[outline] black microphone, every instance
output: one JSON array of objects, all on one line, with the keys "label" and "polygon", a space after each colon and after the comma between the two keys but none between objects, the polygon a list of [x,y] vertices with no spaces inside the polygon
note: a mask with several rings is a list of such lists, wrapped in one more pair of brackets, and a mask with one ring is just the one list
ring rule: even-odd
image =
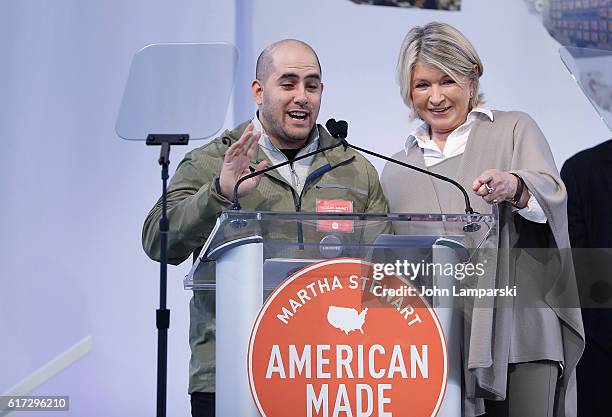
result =
[{"label": "black microphone", "polygon": [[326,127],[329,133],[335,138],[339,139],[345,147],[348,147],[348,143],[345,140],[348,134],[348,123],[343,120],[337,121],[334,119],[329,119],[326,123]]},{"label": "black microphone", "polygon": [[[231,210],[242,210],[239,202],[238,191],[240,184],[245,181],[251,178],[261,175],[265,173],[308,157],[333,149],[342,145],[344,145],[346,150],[347,145],[342,142],[335,143],[336,144],[321,148],[278,164],[274,165],[258,171],[254,171],[249,174],[242,177],[237,181],[234,187],[232,198],[232,203]],[[346,125],[345,132],[348,130],[348,126],[345,121],[344,124]],[[346,132],[345,135],[346,138]]]},{"label": "black microphone", "polygon": [[[462,192],[465,202],[465,213],[469,215],[476,214],[471,206],[469,197],[463,186],[451,178],[408,164],[363,148],[350,144],[346,139],[348,131],[348,126],[347,122],[342,120],[338,121],[331,119],[326,123],[326,127],[331,134],[338,139],[340,143],[346,147],[349,147],[353,149],[376,157],[425,174],[450,183],[456,187]],[[462,228],[467,232],[473,232],[479,230],[481,226],[479,224],[470,221]]]}]

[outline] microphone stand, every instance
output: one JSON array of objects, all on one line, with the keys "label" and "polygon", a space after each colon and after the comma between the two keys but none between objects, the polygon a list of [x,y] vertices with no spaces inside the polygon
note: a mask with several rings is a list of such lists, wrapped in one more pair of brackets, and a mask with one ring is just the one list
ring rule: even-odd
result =
[{"label": "microphone stand", "polygon": [[[241,183],[249,179],[286,165],[302,159],[337,147],[341,145],[345,148],[349,147],[353,149],[402,166],[422,173],[450,183],[459,189],[464,197],[465,207],[465,213],[469,216],[479,214],[472,209],[469,197],[463,186],[456,181],[452,179],[436,173],[402,162],[386,156],[351,144],[346,141],[348,129],[348,125],[346,121],[337,121],[334,119],[329,119],[326,124],[327,129],[333,137],[339,140],[338,144],[319,149],[301,156],[264,169],[259,171],[255,171],[240,178],[235,184],[232,197],[232,210],[241,210],[239,202],[238,189]],[[468,221],[463,228],[465,232],[473,232],[479,230],[481,226],[469,220],[468,216]]]},{"label": "microphone stand", "polygon": [[405,163],[378,153],[350,144],[346,140],[348,129],[348,125],[346,121],[341,120],[336,122],[336,119],[331,119],[326,123],[326,127],[331,134],[342,142],[345,148],[349,147],[353,149],[402,166],[434,177],[452,184],[462,192],[465,202],[465,214],[475,214],[474,210],[471,207],[469,196],[464,188],[457,182],[448,177]]},{"label": "microphone stand", "polygon": [[332,136],[340,140],[345,148],[349,147],[353,149],[402,166],[436,178],[452,184],[460,190],[463,195],[465,204],[465,212],[468,216],[468,221],[462,229],[466,232],[475,232],[482,227],[477,223],[470,221],[471,215],[479,214],[472,209],[469,197],[466,191],[462,185],[452,179],[436,173],[402,162],[386,156],[351,144],[346,141],[348,130],[348,126],[347,122],[342,120],[338,121],[331,119],[326,122],[326,127]]},{"label": "microphone stand", "polygon": [[169,222],[167,216],[167,181],[169,177],[168,170],[170,162],[169,157],[171,145],[187,145],[189,140],[189,134],[148,134],[146,141],[146,145],[151,146],[161,146],[160,156],[158,162],[161,166],[162,192],[162,214],[159,222],[160,238],[160,307],[156,311],[156,326],[158,330],[157,381],[157,417],[166,417],[167,375],[167,344],[170,315],[170,310],[166,308],[167,292],[167,243],[169,227]]},{"label": "microphone stand", "polygon": [[[472,215],[476,214],[472,208],[466,191],[459,183],[452,179],[438,174],[394,159],[360,147],[350,144],[344,140],[346,142],[346,146],[358,151],[371,155],[402,166],[432,176],[436,178],[450,183],[456,186],[462,192],[465,202],[465,213],[468,215]],[[469,221],[465,224],[463,228],[465,232],[473,232],[480,229],[480,225]]]},{"label": "microphone stand", "polygon": [[468,214],[475,214],[475,213],[471,206],[470,202],[469,197],[466,191],[459,183],[452,179],[430,171],[411,165],[377,153],[351,144],[347,142],[347,146],[358,151],[383,159],[390,162],[398,164],[407,168],[415,170],[419,172],[427,174],[439,179],[450,183],[456,186],[462,192],[465,202],[465,213]]}]

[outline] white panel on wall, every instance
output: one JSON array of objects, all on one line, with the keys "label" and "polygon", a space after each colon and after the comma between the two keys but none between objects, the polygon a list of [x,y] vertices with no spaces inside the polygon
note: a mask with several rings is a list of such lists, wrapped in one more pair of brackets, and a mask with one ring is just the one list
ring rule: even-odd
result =
[{"label": "white panel on wall", "polygon": [[[356,5],[347,0],[312,0],[305,6],[302,2],[277,0],[255,0],[254,5],[254,50],[259,51],[266,45],[281,38],[296,37],[310,43],[318,52],[323,68],[325,87],[320,121],[332,117],[345,119],[350,123],[349,140],[359,145],[370,146],[388,155],[402,149],[406,136],[417,123],[410,124],[395,81],[395,67],[400,44],[409,28],[435,20],[450,23],[465,33],[478,50],[485,67],[482,83],[488,106],[495,109],[527,111],[536,119],[549,140],[558,165],[574,153],[610,137],[610,133],[570,77],[558,55],[559,44],[546,33],[539,16],[530,13],[527,4],[519,1],[497,0],[484,1],[463,0],[461,12],[453,12]],[[372,160],[380,170],[384,162]]]},{"label": "white panel on wall", "polygon": [[[234,41],[234,1],[143,1],[23,0],[3,3],[0,15],[0,88],[3,97],[0,106],[0,182],[4,197],[0,215],[3,220],[0,271],[0,394],[8,390],[88,335],[92,335],[93,347],[87,355],[38,387],[33,393],[71,396],[69,416],[149,416],[155,414],[156,348],[155,310],[158,304],[158,264],[146,258],[140,243],[142,222],[161,192],[158,149],[148,148],[143,143],[123,142],[114,133],[115,121],[132,55],[146,44],[158,42],[188,42]],[[168,415],[188,415],[188,303],[190,294],[182,289],[182,278],[189,266],[189,261],[180,267],[170,267],[168,301],[172,316],[169,334]],[[187,149],[176,148],[171,152],[172,172]],[[230,112],[226,126],[233,125]]]}]

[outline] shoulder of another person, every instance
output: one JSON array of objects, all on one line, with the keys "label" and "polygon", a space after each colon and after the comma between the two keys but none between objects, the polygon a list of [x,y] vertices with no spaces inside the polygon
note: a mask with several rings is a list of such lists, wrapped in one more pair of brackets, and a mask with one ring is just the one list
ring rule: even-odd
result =
[{"label": "shoulder of another person", "polygon": [[520,122],[528,120],[533,120],[529,114],[525,112],[519,111],[510,111],[492,110],[493,116],[493,124],[512,124],[514,125]]},{"label": "shoulder of another person", "polygon": [[583,159],[594,160],[612,160],[612,140],[608,140],[590,148],[584,150],[576,154],[575,157],[582,157]]},{"label": "shoulder of another person", "polygon": [[[389,176],[397,170],[401,170],[408,169],[389,161],[386,161],[381,174],[380,173],[381,182],[386,180]],[[405,161],[406,157],[404,156],[406,155],[405,150],[400,150],[391,156],[391,158],[396,160]]]},{"label": "shoulder of another person", "polygon": [[527,140],[530,141],[534,139],[537,141],[544,138],[541,130],[534,119],[527,113],[520,111],[494,111],[494,116],[493,123],[490,125],[493,130],[502,134],[499,135],[499,139],[504,141],[508,138],[508,134],[512,136],[514,142]]},{"label": "shoulder of another person", "polygon": [[580,151],[566,160],[563,166],[565,172],[575,171],[575,175],[583,175],[588,171],[595,170],[599,171],[601,169],[601,165],[606,160],[612,161],[612,140],[608,140],[596,146],[586,149]]},{"label": "shoulder of another person", "polygon": [[[390,158],[401,161],[402,162],[406,162],[407,157],[406,156],[406,150],[402,149],[393,154]],[[394,168],[405,169],[397,164],[389,161],[386,161],[384,166],[383,171]]]},{"label": "shoulder of another person", "polygon": [[[402,161],[404,161],[406,160],[407,150],[405,149],[401,149],[392,155],[391,158]],[[412,149],[412,146],[409,148]]]}]

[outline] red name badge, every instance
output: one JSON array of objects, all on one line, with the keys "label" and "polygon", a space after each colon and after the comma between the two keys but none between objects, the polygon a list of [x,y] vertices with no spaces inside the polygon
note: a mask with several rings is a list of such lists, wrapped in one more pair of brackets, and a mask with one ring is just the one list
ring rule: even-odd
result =
[{"label": "red name badge", "polygon": [[[316,204],[316,212],[321,213],[353,213],[353,202],[350,200],[321,200],[317,199]],[[351,220],[318,220],[317,225],[317,230],[322,231],[353,232],[354,222]]]}]

